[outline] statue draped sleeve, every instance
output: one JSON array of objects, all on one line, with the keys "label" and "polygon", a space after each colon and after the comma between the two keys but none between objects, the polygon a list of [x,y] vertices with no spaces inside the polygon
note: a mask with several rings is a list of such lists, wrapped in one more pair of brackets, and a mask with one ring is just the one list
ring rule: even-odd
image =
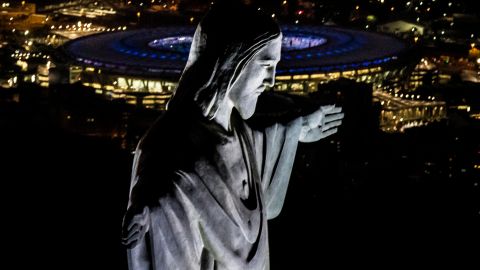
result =
[{"label": "statue draped sleeve", "polygon": [[[262,187],[266,206],[267,218],[272,219],[279,215],[284,203],[293,164],[298,144],[298,140],[301,128],[301,118],[298,118],[286,124],[275,124],[267,128],[262,132],[254,132],[256,154],[257,163],[259,164],[261,169]],[[261,136],[264,138],[259,138]]]},{"label": "statue draped sleeve", "polygon": [[[280,212],[284,203],[301,127],[301,118],[285,124],[275,124],[261,131],[251,129],[244,121],[240,123],[238,145],[246,140],[247,147],[237,147],[233,144],[230,149],[228,143],[218,148],[220,157],[201,157],[191,169],[175,168],[173,174],[167,174],[173,179],[158,179],[158,181],[171,181],[167,192],[157,193],[161,196],[155,199],[155,204],[150,205],[150,228],[146,235],[136,247],[127,250],[129,270],[166,269],[251,269],[260,270],[269,269],[269,258],[267,220],[276,217]],[[242,183],[243,171],[234,160],[242,161],[247,160],[252,164],[247,164],[246,170],[253,170],[255,188],[250,190],[257,190],[257,208],[244,210],[237,205],[239,187],[237,183]],[[142,178],[137,171],[147,165],[155,166],[145,161],[147,157],[142,157],[142,150],[140,146],[136,153],[132,177],[132,187],[131,198],[142,194],[135,194],[135,185],[142,185]],[[148,192],[148,188],[142,188],[143,192]],[[235,144],[235,137],[230,143]]]}]

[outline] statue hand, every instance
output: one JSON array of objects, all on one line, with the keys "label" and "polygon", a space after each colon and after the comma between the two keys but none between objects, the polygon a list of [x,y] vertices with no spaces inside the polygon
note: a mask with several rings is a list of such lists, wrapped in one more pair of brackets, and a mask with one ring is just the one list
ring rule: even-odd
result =
[{"label": "statue hand", "polygon": [[122,232],[122,243],[128,248],[132,248],[136,246],[143,238],[145,234],[149,229],[150,223],[150,209],[146,206],[142,208],[130,207],[127,211],[123,219]]},{"label": "statue hand", "polygon": [[329,136],[337,132],[337,127],[341,125],[344,115],[345,114],[341,113],[342,109],[341,107],[335,107],[335,105],[329,105],[325,106],[322,106],[316,111],[309,115],[303,117],[303,122],[302,129],[300,135],[299,141],[306,143],[310,142],[314,142]]}]

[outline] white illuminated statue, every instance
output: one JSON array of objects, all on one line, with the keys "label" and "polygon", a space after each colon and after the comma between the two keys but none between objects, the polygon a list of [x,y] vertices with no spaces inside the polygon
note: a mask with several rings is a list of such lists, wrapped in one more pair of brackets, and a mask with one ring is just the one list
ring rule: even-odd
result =
[{"label": "white illuminated statue", "polygon": [[129,203],[123,226],[123,240],[126,245],[130,270],[151,269],[159,270],[172,269],[188,270],[193,269],[269,269],[269,254],[267,220],[276,217],[281,211],[285,197],[298,142],[314,142],[335,133],[343,117],[341,109],[333,105],[323,106],[313,113],[282,124],[278,123],[261,130],[253,130],[245,121],[254,114],[258,97],[266,88],[274,85],[275,69],[280,57],[282,35],[278,26],[271,18],[258,11],[241,5],[233,7],[233,1],[228,5],[215,4],[196,29],[188,61],[175,94],[171,101],[165,114],[156,122],[139,143],[134,160]]}]

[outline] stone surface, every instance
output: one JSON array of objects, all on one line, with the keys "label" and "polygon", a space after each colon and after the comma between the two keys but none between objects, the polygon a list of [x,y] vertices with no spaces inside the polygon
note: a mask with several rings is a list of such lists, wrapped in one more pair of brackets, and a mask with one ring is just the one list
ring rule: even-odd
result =
[{"label": "stone surface", "polygon": [[[280,59],[281,35],[279,28],[271,18],[258,11],[242,6],[234,8],[219,5],[214,7],[199,25],[195,34],[188,62],[175,95],[164,114],[141,140],[136,151],[133,168],[129,205],[124,221],[123,236],[128,249],[129,268],[133,270],[144,269],[269,269],[268,225],[267,220],[276,217],[280,212],[284,202],[298,142],[314,142],[335,133],[343,117],[341,110],[333,105],[323,106],[310,114],[297,117],[285,123],[277,123],[261,128],[252,129],[246,122],[254,113],[258,97],[266,88],[274,86],[275,68]],[[248,23],[241,19],[246,15],[249,19]],[[230,25],[227,30],[219,25]]]}]

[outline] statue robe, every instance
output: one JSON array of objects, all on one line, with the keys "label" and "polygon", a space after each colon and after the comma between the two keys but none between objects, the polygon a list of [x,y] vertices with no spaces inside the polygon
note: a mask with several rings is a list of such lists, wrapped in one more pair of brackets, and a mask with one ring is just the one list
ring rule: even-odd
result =
[{"label": "statue robe", "polygon": [[[191,163],[173,166],[171,174],[157,175],[158,178],[167,176],[172,179],[153,179],[149,181],[168,181],[168,185],[162,187],[165,191],[154,196],[149,204],[150,212],[150,227],[140,244],[128,250],[129,270],[157,269],[176,269],[186,270],[193,269],[236,269],[240,270],[253,269],[257,270],[269,269],[269,254],[267,220],[276,217],[281,210],[285,197],[298,142],[301,126],[300,119],[294,120],[285,125],[275,124],[262,131],[252,130],[235,111],[232,115],[232,132],[228,134],[220,134],[212,124],[198,122],[181,132],[186,132],[188,139],[176,154],[188,159],[194,157]],[[135,186],[141,186],[146,171],[156,165],[148,161],[147,147],[140,143],[135,156],[132,178],[132,192],[135,192]],[[150,186],[142,191],[155,193]],[[146,139],[155,140],[154,135],[150,134]],[[221,140],[208,140],[216,136]]]}]

